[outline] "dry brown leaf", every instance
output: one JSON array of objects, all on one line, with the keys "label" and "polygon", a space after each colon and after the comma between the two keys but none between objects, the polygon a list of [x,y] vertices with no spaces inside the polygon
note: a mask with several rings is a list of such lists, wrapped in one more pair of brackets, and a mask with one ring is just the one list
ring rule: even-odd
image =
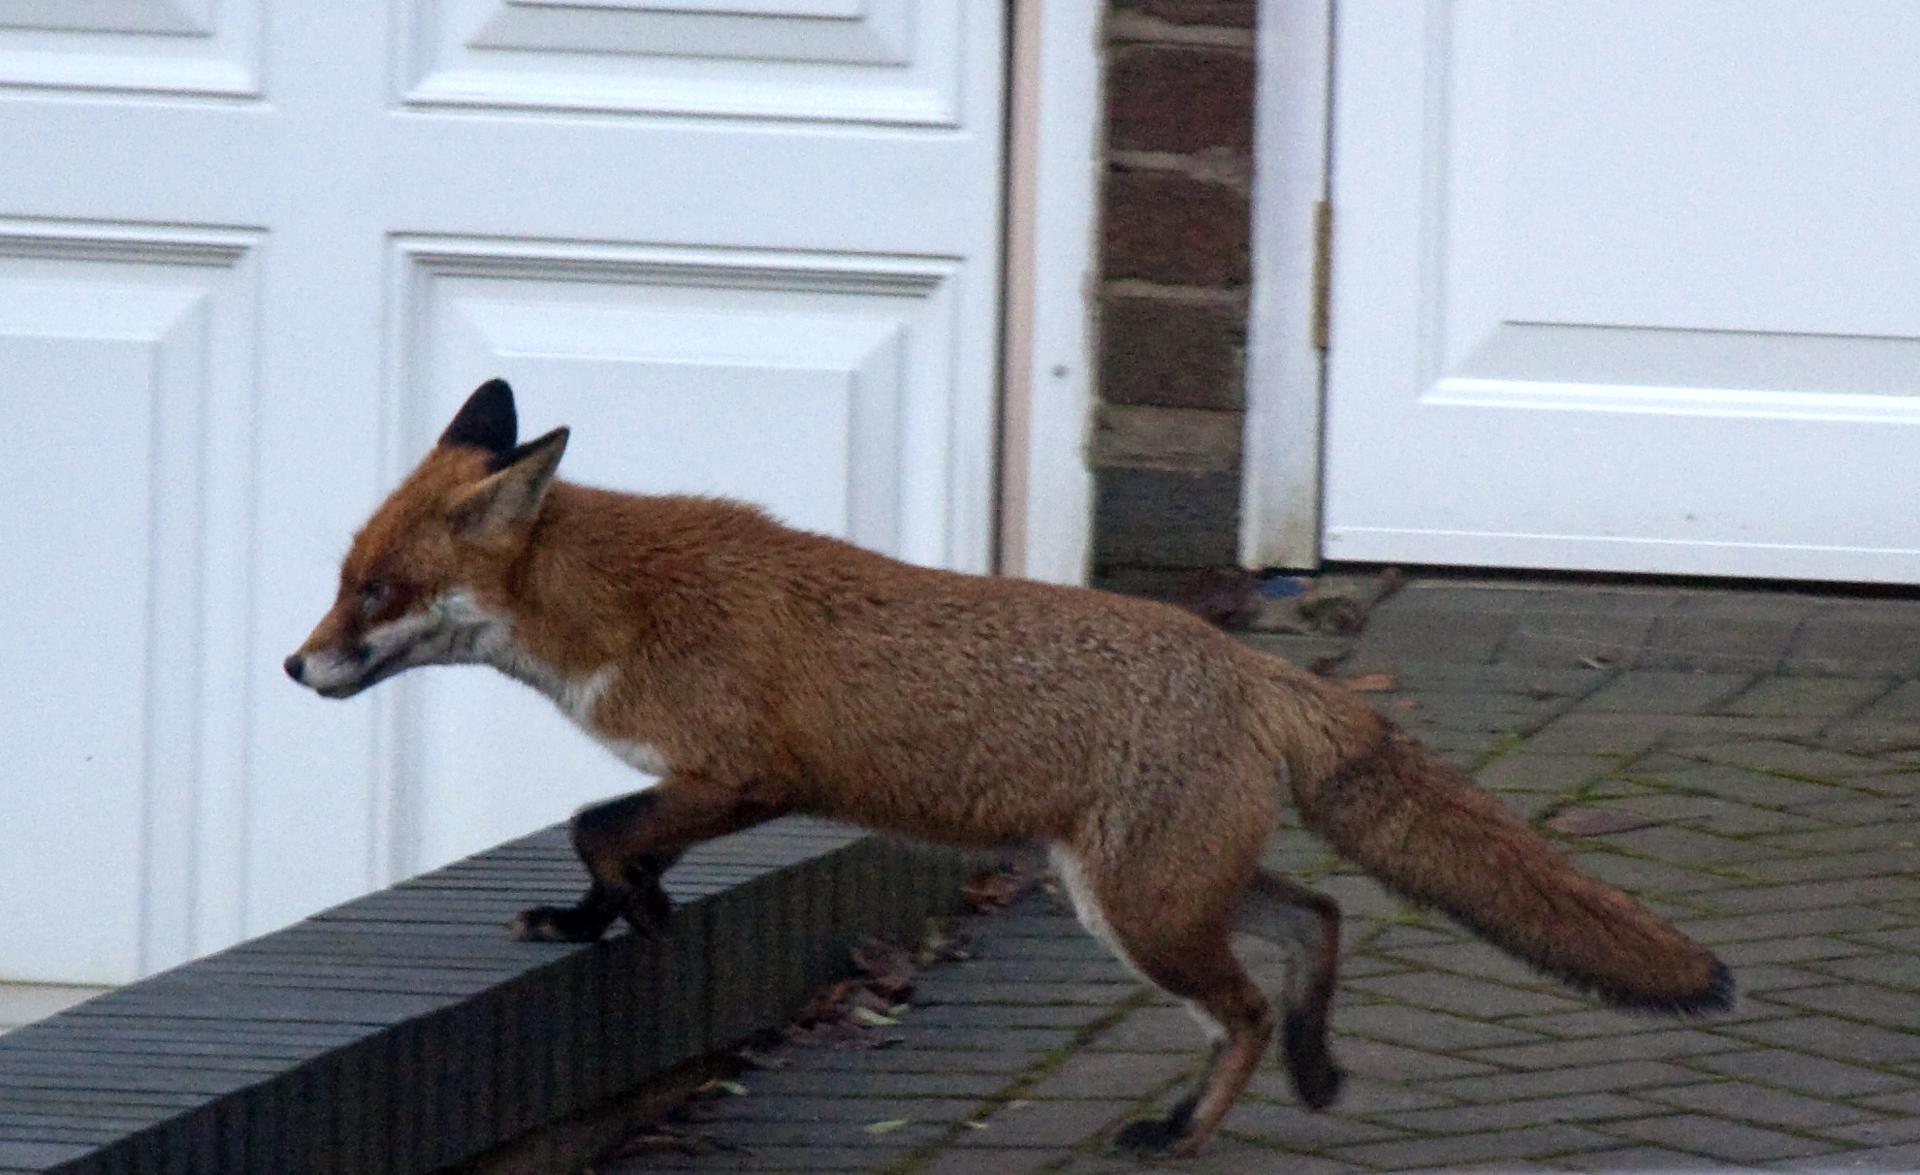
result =
[{"label": "dry brown leaf", "polygon": [[1360,674],[1344,679],[1342,683],[1350,690],[1357,693],[1388,692],[1398,688],[1398,680],[1395,674],[1383,672],[1373,672]]}]

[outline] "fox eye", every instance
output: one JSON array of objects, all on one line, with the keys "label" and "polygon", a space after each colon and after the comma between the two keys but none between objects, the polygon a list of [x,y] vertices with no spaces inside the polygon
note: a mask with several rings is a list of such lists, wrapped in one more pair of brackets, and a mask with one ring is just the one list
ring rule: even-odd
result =
[{"label": "fox eye", "polygon": [[390,598],[391,590],[386,582],[378,580],[369,580],[360,587],[358,594],[359,610],[363,616],[371,616]]}]

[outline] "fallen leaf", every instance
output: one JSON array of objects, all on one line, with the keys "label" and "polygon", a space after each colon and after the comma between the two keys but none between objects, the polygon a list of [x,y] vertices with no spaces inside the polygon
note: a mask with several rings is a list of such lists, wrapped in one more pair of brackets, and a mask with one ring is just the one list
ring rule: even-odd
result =
[{"label": "fallen leaf", "polygon": [[1576,836],[1607,835],[1666,824],[1668,820],[1625,811],[1584,808],[1569,808],[1545,821],[1547,827],[1567,835]]},{"label": "fallen leaf", "polygon": [[1357,675],[1344,679],[1342,683],[1351,691],[1361,693],[1392,691],[1398,687],[1398,679],[1394,674],[1383,672],[1371,672]]},{"label": "fallen leaf", "polygon": [[1612,664],[1611,659],[1603,655],[1581,655],[1577,658],[1580,664],[1590,669],[1601,670],[1611,668]]},{"label": "fallen leaf", "polygon": [[875,1122],[866,1126],[863,1131],[871,1135],[880,1135],[893,1132],[911,1123],[909,1119],[889,1119]]},{"label": "fallen leaf", "polygon": [[893,1017],[864,1006],[857,1006],[852,1009],[851,1016],[853,1020],[865,1026],[871,1027],[890,1026],[896,1025],[900,1022]]},{"label": "fallen leaf", "polygon": [[713,1083],[718,1089],[732,1096],[739,1097],[748,1096],[750,1091],[747,1086],[740,1082],[731,1080],[719,1080]]}]

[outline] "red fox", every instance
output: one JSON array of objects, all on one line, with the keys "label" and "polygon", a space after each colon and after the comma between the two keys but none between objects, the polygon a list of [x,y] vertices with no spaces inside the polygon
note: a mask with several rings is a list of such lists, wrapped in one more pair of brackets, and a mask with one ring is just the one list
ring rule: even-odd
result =
[{"label": "red fox", "polygon": [[323,696],[343,699],[416,665],[484,662],[548,695],[581,728],[631,764],[664,777],[653,788],[581,810],[571,830],[591,883],[576,906],[530,908],[511,925],[522,939],[589,941],[620,917],[644,934],[669,914],[659,877],[689,846],[795,811],[930,840],[976,846],[1044,844],[1083,924],[1129,967],[1187,1004],[1213,1042],[1212,1065],[1168,1116],[1129,1124],[1116,1141],[1133,1153],[1191,1153],[1209,1138],[1250,1077],[1276,1026],[1271,1008],[1229,949],[1235,930],[1276,939],[1293,953],[1278,1026],[1293,1087],[1309,1108],[1329,1106],[1343,1079],[1326,1045],[1341,920],[1336,902],[1258,866],[1283,804],[1291,798],[1305,826],[1409,900],[1439,908],[1534,967],[1624,1007],[1693,1014],[1731,1007],[1733,980],[1714,955],[1623,893],[1584,874],[1491,796],[1340,686],[1255,650],[1172,607],[1090,590],[929,570],[779,524],[755,507],[713,498],[628,495],[557,480],[567,428],[519,444],[512,390],[496,379],[474,391],[434,447],[357,534],[341,569],[337,599],[284,669]]}]

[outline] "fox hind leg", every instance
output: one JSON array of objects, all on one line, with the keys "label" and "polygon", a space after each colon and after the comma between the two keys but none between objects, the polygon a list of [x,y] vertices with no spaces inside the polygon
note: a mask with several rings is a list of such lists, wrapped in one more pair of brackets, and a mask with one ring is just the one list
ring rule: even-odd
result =
[{"label": "fox hind leg", "polygon": [[1127,964],[1157,986],[1185,1002],[1213,1043],[1209,1067],[1189,1094],[1165,1116],[1130,1123],[1115,1137],[1116,1146],[1135,1155],[1190,1155],[1204,1145],[1252,1076],[1273,1032],[1273,1015],[1266,999],[1231,952],[1228,919],[1199,912],[1183,918],[1165,908],[1127,902],[1127,882],[1090,875],[1078,854],[1056,847],[1053,860],[1083,925]]},{"label": "fox hind leg", "polygon": [[1235,915],[1234,930],[1270,940],[1288,949],[1290,956],[1284,999],[1282,1038],[1284,1055],[1295,1092],[1309,1109],[1323,1110],[1337,1098],[1345,1075],[1332,1057],[1327,1043],[1329,1014],[1338,964],[1341,910],[1334,900],[1262,869],[1256,873]]}]

